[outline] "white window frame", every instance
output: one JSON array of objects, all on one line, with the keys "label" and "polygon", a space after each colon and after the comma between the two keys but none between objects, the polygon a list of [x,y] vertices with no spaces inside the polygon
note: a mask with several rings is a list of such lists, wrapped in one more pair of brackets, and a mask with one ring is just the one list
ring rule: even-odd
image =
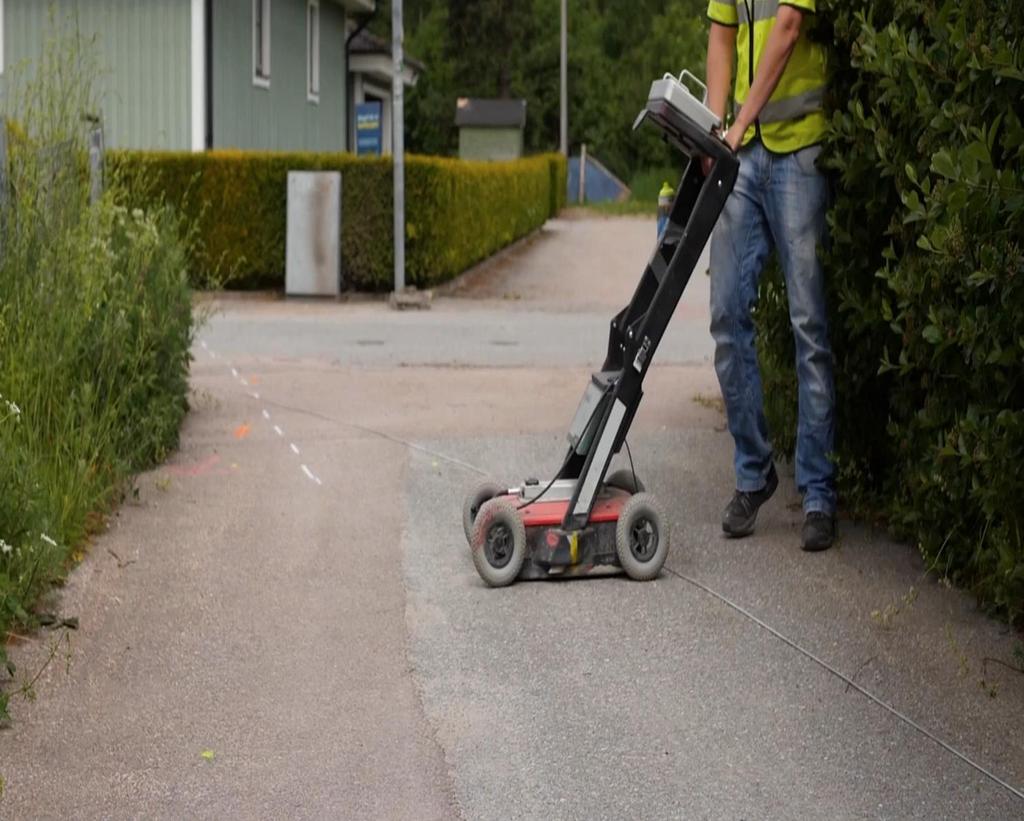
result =
[{"label": "white window frame", "polygon": [[[253,0],[252,13],[252,44],[253,48],[252,61],[253,84],[258,87],[269,88],[271,80],[271,0]],[[257,16],[262,12],[262,32],[257,30]]]},{"label": "white window frame", "polygon": [[320,96],[320,83],[321,73],[320,69],[321,51],[320,47],[321,33],[320,6],[319,0],[307,0],[306,16],[307,28],[307,100],[312,103],[319,104]]},{"label": "white window frame", "polygon": [[[204,0],[191,0],[191,146],[193,151],[200,152],[206,149],[206,95],[207,91],[206,80],[206,12]],[[0,49],[2,49],[2,30],[0,30]],[[3,0],[0,0],[0,15],[3,9]]]}]

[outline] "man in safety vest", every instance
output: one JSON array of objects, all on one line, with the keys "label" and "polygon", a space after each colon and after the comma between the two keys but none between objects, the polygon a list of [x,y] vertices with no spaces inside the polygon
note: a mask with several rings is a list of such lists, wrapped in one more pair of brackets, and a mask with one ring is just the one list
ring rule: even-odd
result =
[{"label": "man in safety vest", "polygon": [[741,158],[738,180],[713,235],[711,250],[711,329],[716,345],[715,364],[735,445],[736,492],[723,514],[723,531],[735,538],[752,534],[759,507],[773,495],[778,483],[765,417],[751,311],[756,302],[760,273],[772,249],[776,251],[783,270],[796,349],[796,365],[799,384],[799,419],[795,460],[797,489],[803,494],[804,521],[801,546],[807,551],[830,548],[835,538],[835,469],[831,459],[835,429],[833,363],[827,326],[824,272],[817,251],[826,233],[827,182],[815,164],[826,128],[822,105],[825,76],[825,51],[802,32],[805,16],[816,12],[816,0],[711,0],[708,10],[711,25],[707,63],[708,106],[724,120],[734,64],[736,68],[734,121],[724,138]]}]

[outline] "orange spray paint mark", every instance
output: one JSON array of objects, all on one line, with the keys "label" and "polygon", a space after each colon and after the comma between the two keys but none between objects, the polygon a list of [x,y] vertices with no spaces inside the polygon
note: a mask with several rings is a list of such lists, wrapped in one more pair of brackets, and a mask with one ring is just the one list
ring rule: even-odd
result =
[{"label": "orange spray paint mark", "polygon": [[251,431],[251,427],[248,423],[244,423],[240,425],[235,429],[234,434],[235,438],[240,440],[246,438]]}]

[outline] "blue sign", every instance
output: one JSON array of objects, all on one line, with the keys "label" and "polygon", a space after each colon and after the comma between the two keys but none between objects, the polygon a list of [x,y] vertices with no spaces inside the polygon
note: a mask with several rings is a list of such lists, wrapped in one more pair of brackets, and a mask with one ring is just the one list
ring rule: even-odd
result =
[{"label": "blue sign", "polygon": [[382,105],[380,101],[361,103],[356,108],[356,155],[382,155]]}]

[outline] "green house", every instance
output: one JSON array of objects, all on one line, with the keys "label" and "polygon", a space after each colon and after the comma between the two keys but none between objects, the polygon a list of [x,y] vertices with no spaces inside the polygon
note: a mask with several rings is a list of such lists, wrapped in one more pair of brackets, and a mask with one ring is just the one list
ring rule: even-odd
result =
[{"label": "green house", "polygon": [[459,130],[459,158],[474,160],[510,160],[522,157],[524,144],[523,131],[526,121],[526,101],[521,99],[486,99],[458,98],[455,123]]},{"label": "green house", "polygon": [[[19,65],[27,65],[45,49],[51,33],[51,10],[96,46],[92,49],[98,61],[101,114],[108,147],[201,151],[210,148],[330,151],[348,150],[353,126],[353,86],[358,78],[350,73],[350,42],[376,11],[375,0],[0,0],[0,64],[4,86]],[[404,78],[411,86],[415,76]]]}]

